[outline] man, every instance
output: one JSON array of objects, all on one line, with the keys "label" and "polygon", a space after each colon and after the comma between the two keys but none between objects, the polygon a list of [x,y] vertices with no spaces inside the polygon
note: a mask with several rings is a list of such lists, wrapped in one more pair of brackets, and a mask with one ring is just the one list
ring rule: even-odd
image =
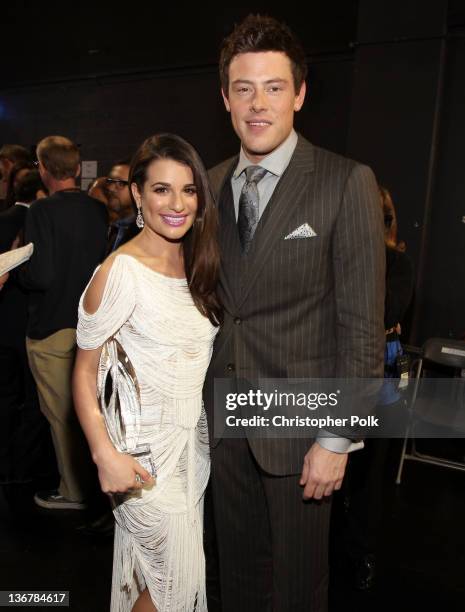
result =
[{"label": "man", "polygon": [[35,502],[42,507],[53,509],[82,509],[93,482],[93,471],[88,449],[74,413],[71,391],[71,374],[75,355],[77,312],[79,299],[95,268],[103,260],[105,253],[108,221],[107,212],[103,204],[83,193],[76,186],[76,179],[80,172],[80,157],[78,147],[66,137],[50,136],[39,142],[37,150],[41,178],[50,196],[31,204],[26,220],[25,241],[34,243],[34,252],[30,260],[20,272],[20,281],[29,292],[29,315],[26,344],[30,367],[37,385],[41,410],[49,421],[60,475],[59,490],[39,492],[35,496]]},{"label": "man", "polygon": [[[248,16],[223,43],[220,66],[223,100],[241,144],[241,154],[215,167],[210,174],[219,209],[222,258],[220,293],[225,309],[224,324],[216,342],[206,384],[205,399],[210,431],[214,436],[213,391],[215,379],[229,378],[232,387],[242,379],[275,378],[333,378],[382,376],[383,363],[384,246],[376,182],[369,168],[311,145],[293,130],[294,115],[304,104],[306,67],[304,51],[287,27],[268,17]],[[329,496],[341,486],[349,451],[362,446],[349,438],[340,438],[337,431],[321,432],[317,439],[265,439],[251,436],[245,428],[244,439],[213,438],[211,442],[213,511],[217,532],[220,594],[211,589],[209,609],[286,612],[321,612],[327,607]],[[213,536],[207,533],[207,557]],[[216,406],[216,417],[225,406]],[[213,521],[206,520],[207,532]]]},{"label": "man", "polygon": [[136,217],[128,183],[130,164],[130,160],[123,160],[116,163],[112,168],[106,180],[106,186],[107,204],[110,217],[110,226],[108,242],[108,253],[112,252],[137,234],[140,231],[135,222]]}]

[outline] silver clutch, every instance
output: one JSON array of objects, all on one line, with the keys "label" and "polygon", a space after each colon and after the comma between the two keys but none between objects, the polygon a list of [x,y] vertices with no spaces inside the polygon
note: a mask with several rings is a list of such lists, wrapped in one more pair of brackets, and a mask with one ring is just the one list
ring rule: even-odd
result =
[{"label": "silver clutch", "polygon": [[150,448],[148,444],[138,444],[140,430],[141,412],[140,390],[134,368],[127,354],[119,342],[112,336],[103,346],[100,359],[97,389],[99,403],[109,436],[116,449],[123,453],[131,454],[152,476],[156,478],[156,469],[154,465]]}]

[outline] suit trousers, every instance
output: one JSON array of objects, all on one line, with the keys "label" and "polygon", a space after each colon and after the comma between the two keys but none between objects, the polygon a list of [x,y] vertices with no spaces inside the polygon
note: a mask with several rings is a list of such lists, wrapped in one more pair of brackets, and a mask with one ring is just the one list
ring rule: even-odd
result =
[{"label": "suit trousers", "polygon": [[[209,610],[252,612],[325,612],[327,608],[328,574],[328,539],[331,501],[327,499],[320,501],[304,501],[299,483],[300,475],[276,476],[265,473],[256,462],[246,439],[224,439],[211,452],[212,467],[211,490],[213,505],[213,521],[206,515],[206,535],[207,573],[215,570],[215,554],[211,545],[216,536],[219,588],[215,588],[215,580],[207,575],[207,584],[209,588]],[[216,526],[216,534],[210,533]]]},{"label": "suit trousers", "polygon": [[41,340],[25,339],[29,364],[37,386],[41,411],[49,422],[60,475],[59,493],[67,499],[80,502],[88,497],[93,478],[93,467],[88,447],[76,416],[73,404],[71,382],[76,346],[76,329],[63,329]]}]

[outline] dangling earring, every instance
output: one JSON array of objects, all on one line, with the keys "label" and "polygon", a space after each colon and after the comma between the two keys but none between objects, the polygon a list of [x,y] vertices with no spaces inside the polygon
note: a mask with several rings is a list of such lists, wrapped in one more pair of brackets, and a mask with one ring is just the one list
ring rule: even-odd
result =
[{"label": "dangling earring", "polygon": [[137,227],[141,229],[142,228],[144,227],[144,220],[142,214],[141,207],[138,207],[138,211],[136,219],[136,223]]}]

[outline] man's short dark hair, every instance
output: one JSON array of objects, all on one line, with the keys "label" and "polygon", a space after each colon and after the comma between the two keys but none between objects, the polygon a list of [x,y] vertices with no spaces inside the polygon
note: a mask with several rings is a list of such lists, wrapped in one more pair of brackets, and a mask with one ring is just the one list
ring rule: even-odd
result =
[{"label": "man's short dark hair", "polygon": [[220,77],[223,90],[226,96],[228,95],[229,81],[229,67],[234,57],[243,53],[272,51],[281,52],[287,55],[290,60],[296,93],[300,91],[301,86],[307,75],[307,68],[304,50],[300,42],[287,26],[272,17],[251,14],[242,21],[224,41],[221,49],[219,66],[220,70]]},{"label": "man's short dark hair", "polygon": [[16,144],[4,144],[0,149],[0,159],[6,159],[14,163],[23,162],[28,162],[33,161],[30,152],[23,146]]}]

